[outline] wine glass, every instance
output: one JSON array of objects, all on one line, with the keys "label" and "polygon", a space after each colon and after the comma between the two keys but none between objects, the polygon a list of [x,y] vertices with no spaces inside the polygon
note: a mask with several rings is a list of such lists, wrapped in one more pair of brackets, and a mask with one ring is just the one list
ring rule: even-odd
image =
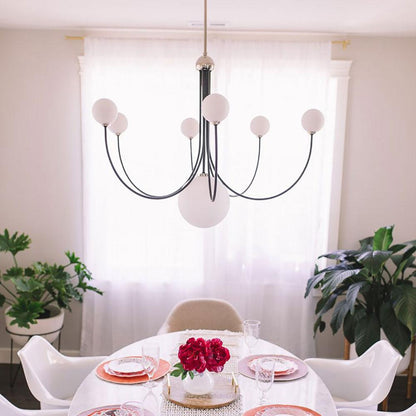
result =
[{"label": "wine glass", "polygon": [[143,416],[144,414],[143,404],[141,402],[135,401],[129,401],[120,405],[120,407],[118,411],[117,412],[117,416]]},{"label": "wine glass", "polygon": [[260,405],[265,404],[266,400],[266,392],[269,391],[274,381],[275,361],[274,357],[265,357],[257,359],[256,366],[256,380],[257,388],[261,391]]},{"label": "wine glass", "polygon": [[260,324],[261,324],[259,320],[246,320],[243,322],[244,334],[244,339],[246,344],[249,349],[249,353],[251,354],[254,347],[257,343],[259,338],[260,328]]},{"label": "wine glass", "polygon": [[148,381],[146,384],[150,389],[154,387],[154,383],[150,381],[159,366],[160,352],[160,348],[158,343],[152,342],[147,342],[142,345],[142,361],[144,370],[148,377]]}]

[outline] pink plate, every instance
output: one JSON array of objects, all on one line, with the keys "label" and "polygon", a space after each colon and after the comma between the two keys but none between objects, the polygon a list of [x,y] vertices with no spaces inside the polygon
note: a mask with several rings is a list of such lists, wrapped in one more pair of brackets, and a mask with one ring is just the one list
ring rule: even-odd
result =
[{"label": "pink plate", "polygon": [[[106,405],[108,406],[103,406],[84,411],[78,414],[77,416],[117,416],[117,411],[120,407],[120,405]],[[150,411],[146,409],[144,409],[145,413],[145,416],[154,416],[154,414]]]},{"label": "pink plate", "polygon": [[255,379],[255,372],[250,367],[250,362],[257,358],[270,357],[282,358],[286,360],[294,362],[297,366],[297,369],[293,372],[289,374],[275,374],[275,381],[289,381],[298,379],[306,376],[308,372],[308,368],[306,364],[301,360],[295,357],[286,356],[282,355],[264,354],[259,354],[245,357],[239,361],[238,365],[238,369],[239,373],[245,376],[250,378]]},{"label": "pink plate", "polygon": [[314,410],[308,408],[294,405],[285,405],[275,404],[273,405],[260,406],[249,410],[244,413],[243,416],[279,416],[277,415],[286,416],[322,416]]}]

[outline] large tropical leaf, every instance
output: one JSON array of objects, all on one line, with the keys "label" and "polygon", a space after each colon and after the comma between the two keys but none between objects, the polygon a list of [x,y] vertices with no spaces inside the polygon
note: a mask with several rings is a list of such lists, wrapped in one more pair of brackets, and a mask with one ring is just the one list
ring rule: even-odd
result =
[{"label": "large tropical leaf", "polygon": [[411,337],[409,329],[401,322],[397,318],[391,304],[388,302],[381,305],[380,310],[380,320],[382,328],[391,344],[404,356],[406,350],[409,346],[411,342]]},{"label": "large tropical leaf", "polygon": [[393,303],[394,305],[394,310],[397,317],[410,331],[412,338],[416,332],[416,288],[410,285],[406,284],[402,284],[395,287],[392,292]]},{"label": "large tropical leaf", "polygon": [[346,315],[349,311],[349,307],[345,299],[336,304],[331,320],[330,325],[334,334],[337,332],[343,323],[344,319]]},{"label": "large tropical leaf", "polygon": [[372,237],[368,237],[361,240],[359,240],[361,251],[365,251],[372,250],[373,244],[373,237],[371,236]]},{"label": "large tropical leaf", "polygon": [[323,315],[326,312],[331,309],[334,305],[339,294],[333,293],[328,297],[322,297],[317,303],[315,310],[315,314],[319,314],[319,316]]},{"label": "large tropical leaf", "polygon": [[349,308],[349,312],[350,312],[352,316],[354,313],[356,300],[358,295],[360,292],[361,288],[365,285],[369,285],[370,284],[366,281],[362,281],[354,283],[348,288],[346,295],[346,304],[347,302]]},{"label": "large tropical leaf", "polygon": [[377,230],[375,233],[373,240],[373,250],[376,251],[387,251],[389,248],[393,240],[393,238],[392,234],[394,226],[386,226],[388,227],[383,227]]},{"label": "large tropical leaf", "polygon": [[380,324],[378,319],[375,314],[370,314],[362,317],[357,323],[355,327],[354,335],[356,346],[356,351],[358,355],[362,355],[365,351],[375,343],[380,340]]},{"label": "large tropical leaf", "polygon": [[354,260],[356,255],[360,253],[360,251],[354,250],[338,250],[336,251],[321,255],[317,258],[326,258],[334,260],[344,261],[345,260],[350,260],[348,261]]},{"label": "large tropical leaf", "polygon": [[371,275],[377,275],[383,266],[385,262],[389,259],[392,253],[389,251],[382,251],[378,250],[376,251],[368,251],[363,253],[359,256],[358,261],[366,267],[369,271]]},{"label": "large tropical leaf", "polygon": [[400,274],[408,267],[414,262],[414,256],[411,255],[416,251],[416,247],[411,246],[411,247],[402,254],[401,259],[400,259],[398,255],[392,256],[393,261],[397,267],[396,271],[393,274],[392,278],[393,282],[396,282]]},{"label": "large tropical leaf", "polygon": [[350,270],[334,270],[326,273],[324,279],[323,278],[322,291],[324,296],[328,296],[330,294],[343,282],[350,277],[358,275],[361,271],[361,269],[354,269]]},{"label": "large tropical leaf", "polygon": [[355,342],[355,334],[354,336],[355,322],[354,317],[348,312],[345,316],[343,324],[343,332],[345,337],[348,341],[351,344]]},{"label": "large tropical leaf", "polygon": [[322,318],[320,315],[316,321],[315,321],[313,329],[314,331],[314,336],[319,328],[319,332],[323,332],[325,330],[326,324],[323,320],[322,322]]},{"label": "large tropical leaf", "polygon": [[306,298],[309,294],[313,287],[314,288],[325,276],[325,272],[321,272],[314,275],[308,279],[305,293],[304,297]]}]

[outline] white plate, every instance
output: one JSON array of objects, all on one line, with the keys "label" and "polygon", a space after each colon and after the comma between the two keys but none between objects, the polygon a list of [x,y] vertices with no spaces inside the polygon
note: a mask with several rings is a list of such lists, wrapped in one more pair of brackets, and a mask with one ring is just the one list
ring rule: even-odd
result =
[{"label": "white plate", "polygon": [[135,376],[139,375],[144,374],[144,369],[142,364],[140,358],[131,357],[122,358],[110,361],[106,367],[110,371],[112,375],[129,376]]},{"label": "white plate", "polygon": [[[294,372],[298,369],[298,365],[293,361],[283,358],[279,357],[275,357],[275,363],[274,370],[275,368],[275,373],[279,373],[290,374]],[[248,364],[249,368],[254,372],[256,371],[256,367],[258,359],[260,358],[258,358],[251,360]]]},{"label": "white plate", "polygon": [[286,406],[273,406],[275,407],[270,407],[263,409],[256,413],[256,416],[308,416],[312,416],[311,413],[310,413],[298,408]]}]

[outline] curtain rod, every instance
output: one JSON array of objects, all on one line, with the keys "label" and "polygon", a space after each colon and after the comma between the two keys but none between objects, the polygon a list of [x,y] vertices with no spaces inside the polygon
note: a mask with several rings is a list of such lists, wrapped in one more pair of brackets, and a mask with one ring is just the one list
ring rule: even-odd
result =
[{"label": "curtain rod", "polygon": [[[351,44],[351,41],[349,40],[332,40],[331,43],[334,44],[340,44],[344,50],[345,49]],[[69,35],[65,36],[66,41],[67,40],[84,40],[85,38],[85,36],[72,36]],[[247,31],[245,34],[247,35]],[[292,35],[290,36],[294,36],[296,35]],[[229,33],[231,32],[226,32]]]}]

